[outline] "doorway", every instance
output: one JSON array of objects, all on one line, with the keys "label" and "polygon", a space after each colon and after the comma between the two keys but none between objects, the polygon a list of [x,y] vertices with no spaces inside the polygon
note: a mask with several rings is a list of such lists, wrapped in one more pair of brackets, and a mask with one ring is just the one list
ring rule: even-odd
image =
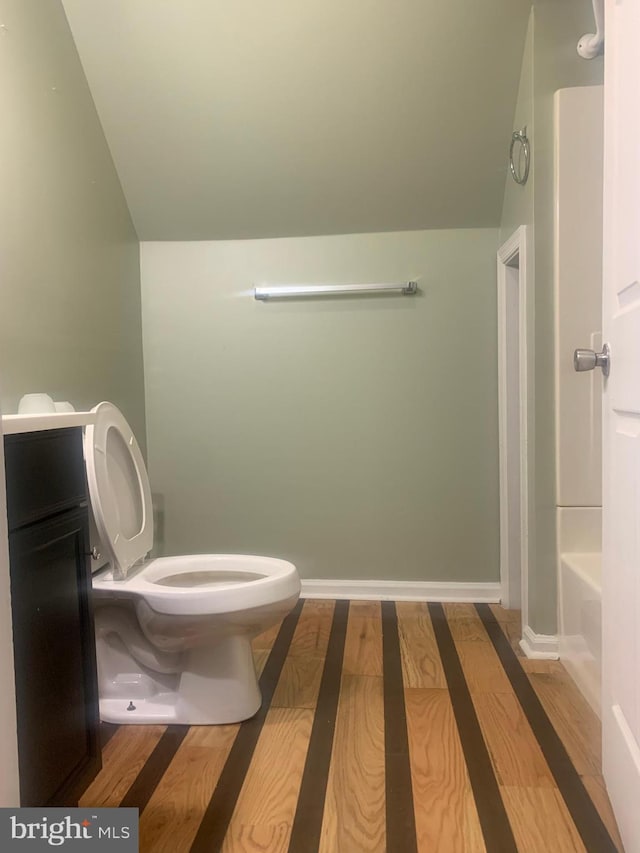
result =
[{"label": "doorway", "polygon": [[497,256],[499,448],[500,536],[500,576],[503,607],[514,609],[522,609],[522,625],[528,625],[527,599],[528,513],[527,416],[527,341],[526,226],[521,226],[499,249]]}]

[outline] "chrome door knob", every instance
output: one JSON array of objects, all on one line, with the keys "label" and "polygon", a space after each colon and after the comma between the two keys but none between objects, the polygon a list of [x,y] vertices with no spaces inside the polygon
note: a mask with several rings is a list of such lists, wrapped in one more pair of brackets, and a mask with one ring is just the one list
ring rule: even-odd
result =
[{"label": "chrome door knob", "polygon": [[609,376],[610,360],[610,352],[609,347],[605,342],[602,352],[597,353],[589,349],[576,349],[574,352],[574,367],[575,371],[580,372],[592,370],[597,367],[601,368],[604,376]]}]

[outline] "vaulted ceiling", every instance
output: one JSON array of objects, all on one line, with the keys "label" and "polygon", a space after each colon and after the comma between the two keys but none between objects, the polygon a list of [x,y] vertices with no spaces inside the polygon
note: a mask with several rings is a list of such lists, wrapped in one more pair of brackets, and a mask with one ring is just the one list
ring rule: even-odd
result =
[{"label": "vaulted ceiling", "polygon": [[508,149],[530,0],[91,0],[62,0],[139,237],[145,240],[197,240],[496,225],[500,217]]}]

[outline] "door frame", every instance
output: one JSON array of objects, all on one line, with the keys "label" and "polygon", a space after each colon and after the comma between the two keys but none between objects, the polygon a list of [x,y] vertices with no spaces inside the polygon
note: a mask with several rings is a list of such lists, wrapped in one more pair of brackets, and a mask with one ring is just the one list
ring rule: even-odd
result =
[{"label": "door frame", "polygon": [[[526,225],[522,225],[498,248],[497,257],[498,368],[499,481],[500,509],[500,577],[503,607],[521,608],[523,626],[528,625],[529,486],[528,465],[528,295],[527,277],[528,265],[528,234]],[[508,396],[510,392],[507,379],[507,288],[513,285],[513,276],[507,271],[514,270],[516,258],[518,271],[517,281],[518,295],[518,337],[519,369],[518,373],[519,427],[520,531],[519,555],[520,559],[520,601],[513,601],[514,569],[510,567],[509,555],[513,548],[509,541],[509,513],[508,486],[511,472],[508,459],[509,433],[508,416]]]}]

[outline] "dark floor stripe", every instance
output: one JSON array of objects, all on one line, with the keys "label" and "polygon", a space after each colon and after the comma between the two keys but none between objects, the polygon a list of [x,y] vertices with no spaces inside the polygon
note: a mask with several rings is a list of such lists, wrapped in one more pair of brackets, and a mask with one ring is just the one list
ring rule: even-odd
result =
[{"label": "dark floor stripe", "polygon": [[215,853],[220,850],[239,795],[243,784],[279,678],[284,664],[303,605],[303,601],[299,600],[296,606],[284,620],[274,643],[259,681],[262,694],[262,705],[254,717],[242,723],[206,810],[191,848],[191,853]]},{"label": "dark floor stripe", "polygon": [[289,845],[289,853],[316,853],[319,847],[328,778],[336,720],[347,626],[349,601],[336,601],[323,672],[303,775]]},{"label": "dark floor stripe", "polygon": [[429,603],[428,607],[446,678],[459,734],[486,847],[488,853],[517,853],[517,846],[500,793],[489,754],[483,736],[443,607],[438,603]]},{"label": "dark floor stripe", "polygon": [[417,842],[405,705],[403,676],[396,607],[393,601],[383,601],[381,605],[383,640],[383,672],[385,739],[386,832],[386,853],[417,853]]},{"label": "dark floor stripe", "polygon": [[490,608],[488,604],[476,604],[477,611],[499,657],[520,704],[527,718],[587,851],[595,853],[616,853],[617,848],[610,836],[579,776],[559,736],[556,732],[520,662]]},{"label": "dark floor stripe", "polygon": [[119,725],[101,721],[99,729],[99,737],[101,749],[103,749],[118,729]]},{"label": "dark floor stripe", "polygon": [[129,807],[138,808],[141,814],[180,746],[189,729],[188,725],[169,725],[121,802],[119,807]]}]

